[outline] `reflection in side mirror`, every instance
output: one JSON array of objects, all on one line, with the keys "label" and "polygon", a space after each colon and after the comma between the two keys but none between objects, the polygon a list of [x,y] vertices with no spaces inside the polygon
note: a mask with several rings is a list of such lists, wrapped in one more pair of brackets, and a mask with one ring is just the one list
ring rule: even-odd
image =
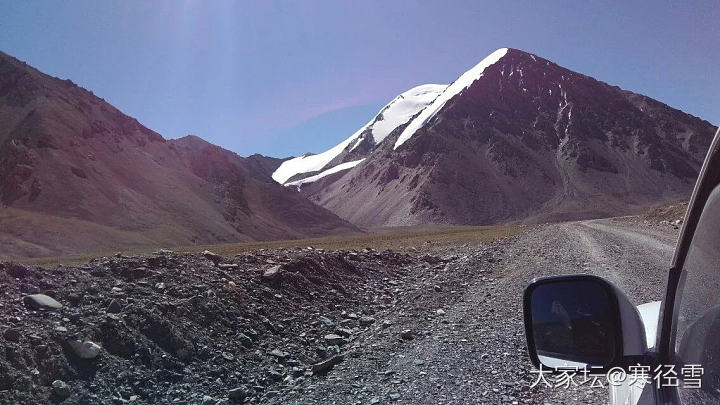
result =
[{"label": "reflection in side mirror", "polygon": [[622,354],[622,342],[620,318],[616,294],[611,285],[599,277],[584,275],[574,275],[546,278],[535,281],[526,288],[524,298],[525,325],[530,356],[535,365],[550,368],[556,368],[561,366],[580,367],[597,367],[608,368]]}]

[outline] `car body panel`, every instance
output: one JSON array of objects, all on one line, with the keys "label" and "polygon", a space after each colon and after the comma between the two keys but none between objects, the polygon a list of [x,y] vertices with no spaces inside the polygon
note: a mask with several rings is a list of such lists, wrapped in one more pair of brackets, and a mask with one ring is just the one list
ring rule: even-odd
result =
[{"label": "car body panel", "polygon": [[641,320],[644,326],[646,339],[647,350],[654,348],[657,336],[661,305],[662,301],[654,301],[636,306],[641,316]]},{"label": "car body panel", "polygon": [[[637,381],[630,385],[630,379],[626,378],[620,385],[610,385],[609,402],[610,405],[650,405],[655,404],[654,393],[654,387],[652,382],[644,383]],[[655,345],[661,306],[661,301],[654,301],[637,306],[644,329],[647,349],[651,350]]]}]

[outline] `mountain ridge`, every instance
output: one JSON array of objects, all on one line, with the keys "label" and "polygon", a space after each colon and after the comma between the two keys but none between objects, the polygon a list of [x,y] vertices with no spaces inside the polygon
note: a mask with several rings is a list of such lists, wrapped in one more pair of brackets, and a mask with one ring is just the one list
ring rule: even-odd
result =
[{"label": "mountain ridge", "polygon": [[260,158],[247,159],[196,137],[167,140],[88,91],[69,81],[49,76],[4,53],[0,57],[0,199],[0,256],[51,255],[95,250],[295,238],[350,231],[357,228],[289,189],[284,189],[267,176],[259,177],[264,167],[274,161]]}]

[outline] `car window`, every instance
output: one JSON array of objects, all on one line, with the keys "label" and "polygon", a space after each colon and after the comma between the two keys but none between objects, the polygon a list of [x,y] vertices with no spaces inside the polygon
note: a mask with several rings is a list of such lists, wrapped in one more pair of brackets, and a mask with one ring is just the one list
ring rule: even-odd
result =
[{"label": "car window", "polygon": [[720,187],[716,187],[711,194],[703,210],[686,257],[678,289],[675,345],[675,371],[680,379],[679,394],[684,404],[696,404],[717,403],[720,399],[720,212]]}]

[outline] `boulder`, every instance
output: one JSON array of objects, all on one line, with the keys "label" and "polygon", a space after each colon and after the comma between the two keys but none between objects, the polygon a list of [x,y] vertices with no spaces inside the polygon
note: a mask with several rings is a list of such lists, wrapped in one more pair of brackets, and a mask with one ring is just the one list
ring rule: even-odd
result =
[{"label": "boulder", "polygon": [[411,340],[414,338],[414,334],[412,330],[406,329],[408,330],[403,330],[400,334],[401,339],[406,340]]},{"label": "boulder", "polygon": [[110,303],[106,311],[109,313],[113,314],[121,312],[122,308],[119,302],[118,301],[113,299]]},{"label": "boulder", "polygon": [[97,344],[93,342],[89,341],[82,342],[79,340],[70,340],[68,343],[73,352],[81,359],[93,359],[97,357],[100,353],[101,347]]},{"label": "boulder", "polygon": [[262,280],[271,283],[278,283],[281,279],[282,276],[281,271],[281,266],[273,266],[265,271],[262,275]]},{"label": "boulder", "polygon": [[223,260],[222,256],[212,252],[208,250],[202,251],[202,255],[207,259],[211,261],[216,265]]},{"label": "boulder", "polygon": [[238,333],[236,337],[238,341],[239,341],[241,345],[247,348],[251,347],[253,344],[253,339],[243,333]]},{"label": "boulder", "polygon": [[321,362],[312,365],[311,369],[314,374],[320,374],[325,373],[344,360],[344,355],[339,354],[335,356]]},{"label": "boulder", "polygon": [[31,294],[33,295],[28,295],[23,298],[25,305],[33,309],[42,309],[53,310],[60,309],[64,306],[57,301],[51,297],[43,294]]},{"label": "boulder", "polygon": [[235,388],[228,391],[228,398],[231,400],[238,402],[243,402],[248,395],[247,390],[243,387],[237,387],[239,388]]},{"label": "boulder", "polygon": [[64,399],[69,397],[72,393],[69,385],[61,380],[56,380],[52,382],[52,393],[59,398]]},{"label": "boulder", "polygon": [[329,334],[324,336],[325,341],[330,345],[341,345],[345,342],[344,338],[336,334]]},{"label": "boulder", "polygon": [[278,349],[273,349],[269,354],[271,355],[269,356],[275,357],[280,360],[283,360],[288,357],[288,354]]},{"label": "boulder", "polygon": [[372,317],[366,316],[362,316],[359,320],[359,324],[362,326],[368,326],[372,325],[375,321],[376,320]]}]

